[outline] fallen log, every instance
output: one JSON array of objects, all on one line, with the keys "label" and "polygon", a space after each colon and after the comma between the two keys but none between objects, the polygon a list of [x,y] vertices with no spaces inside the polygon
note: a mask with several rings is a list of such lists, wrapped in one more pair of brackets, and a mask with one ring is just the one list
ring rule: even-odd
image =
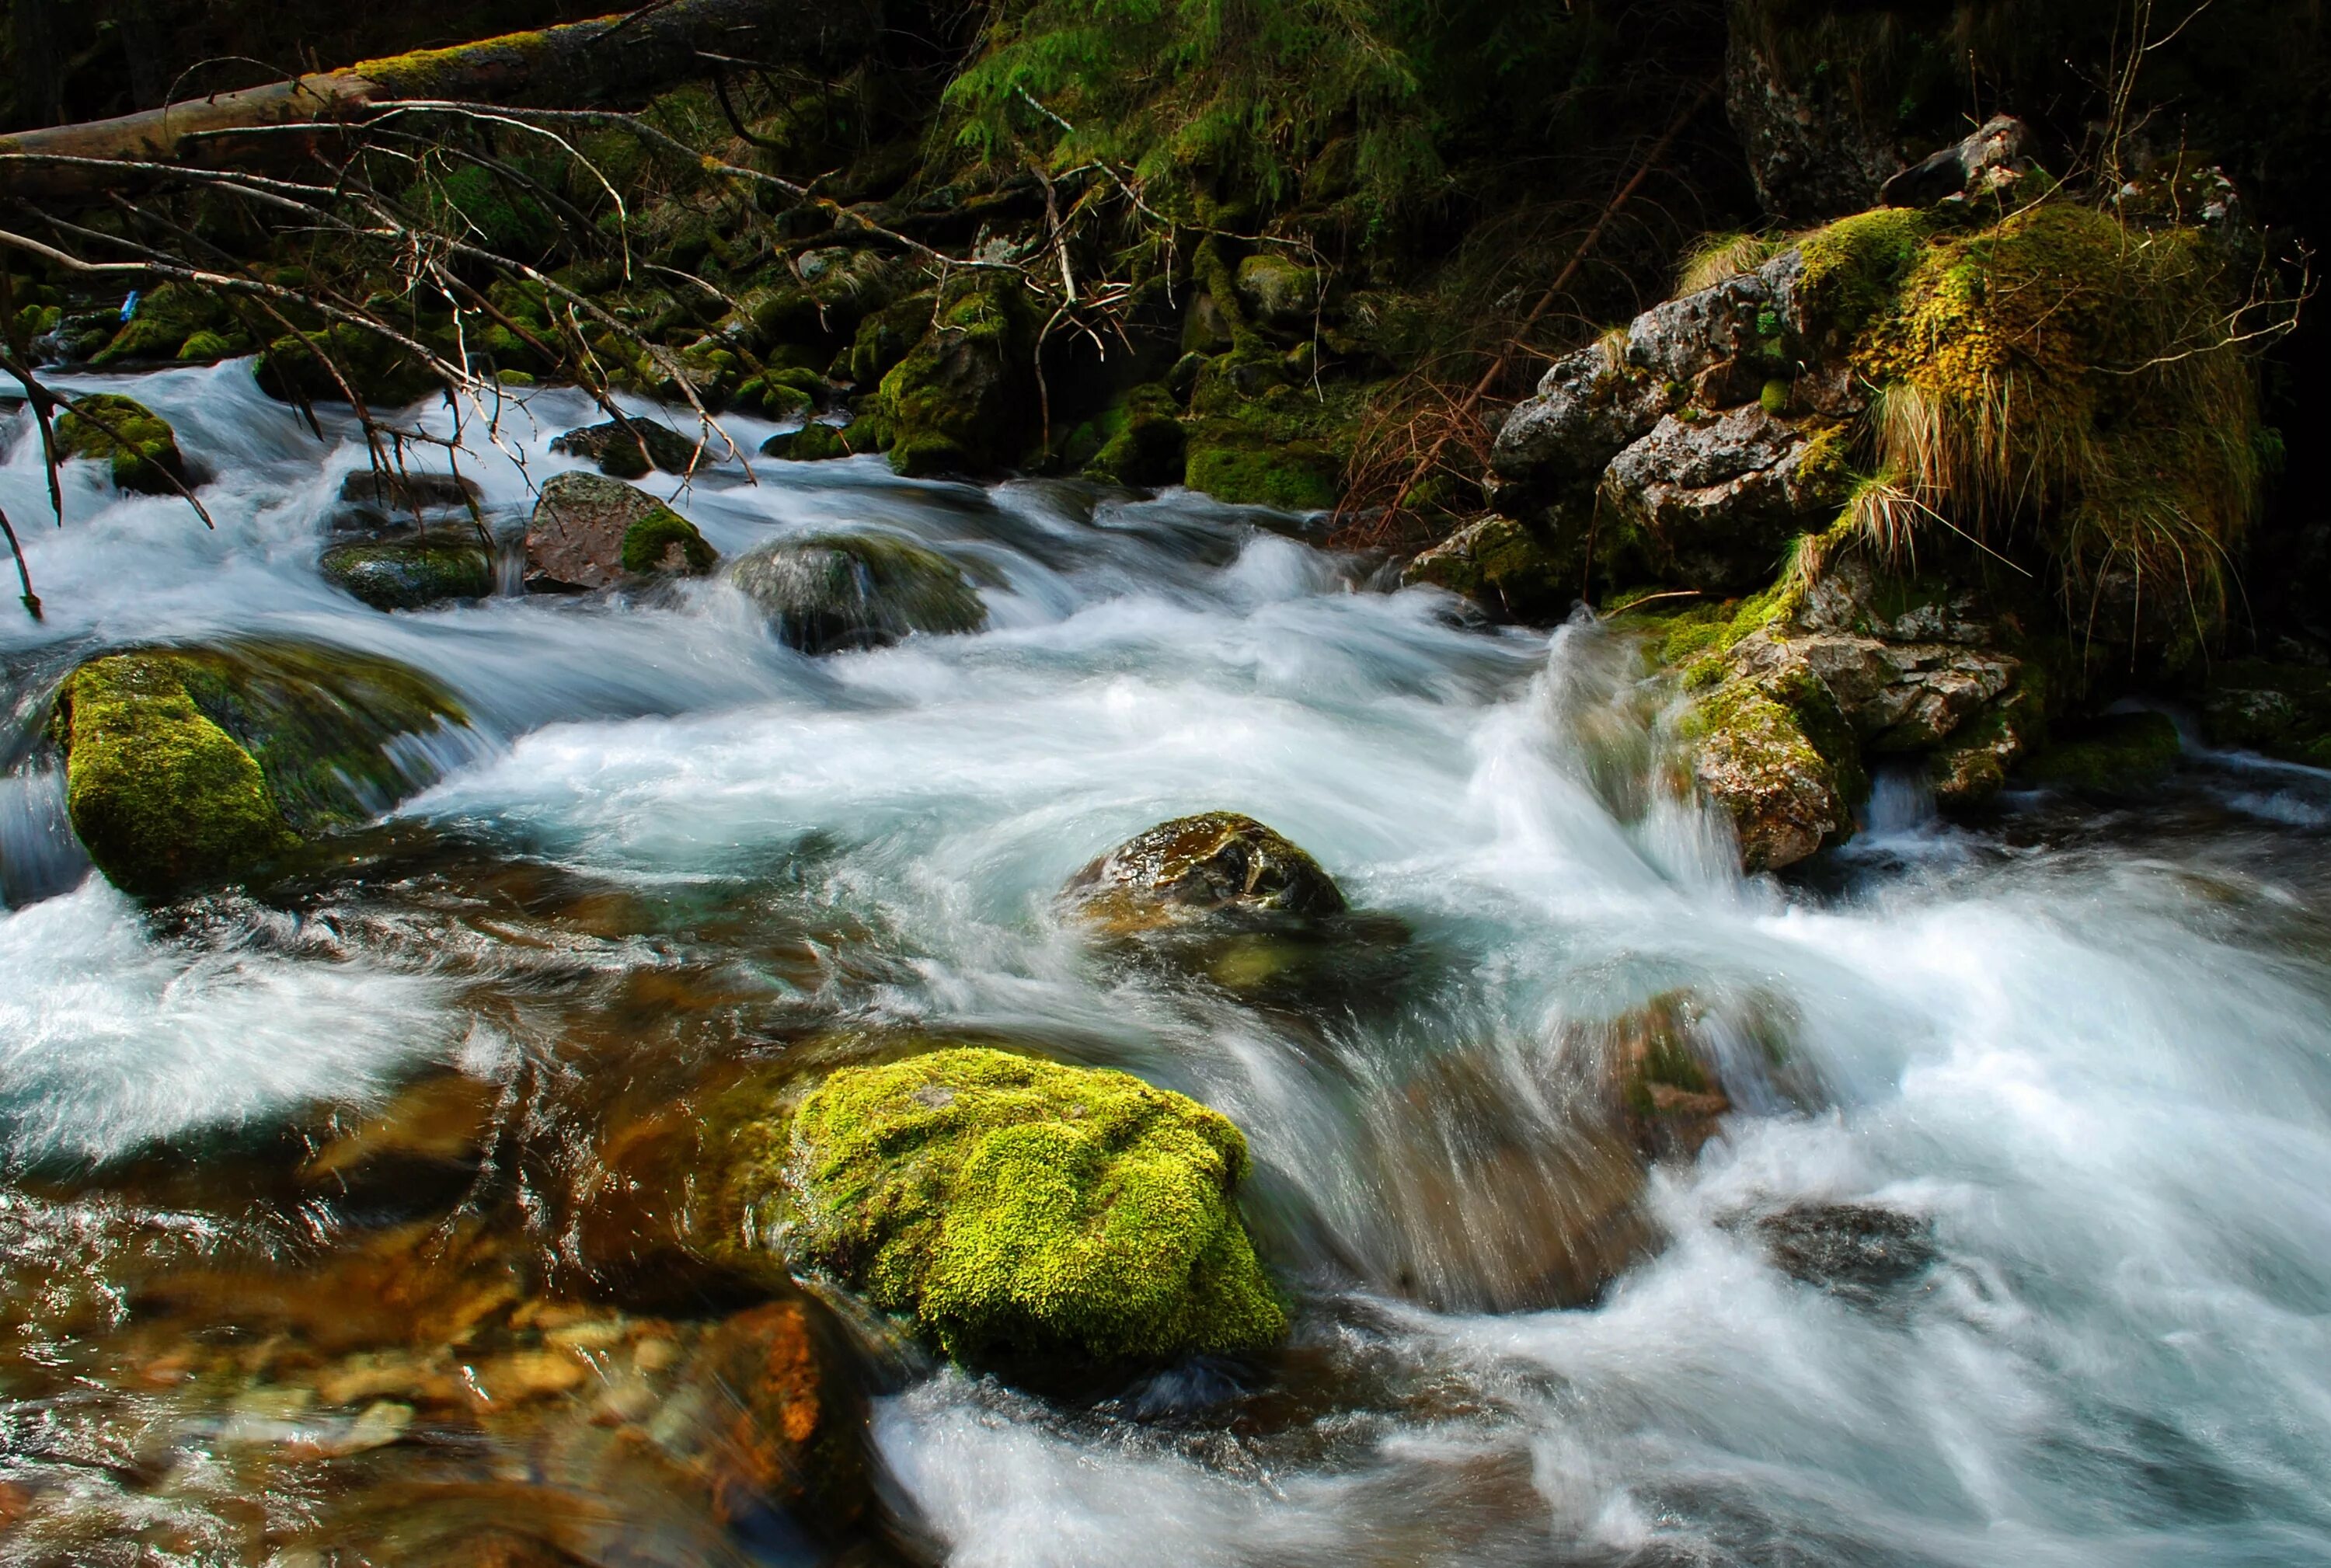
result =
[{"label": "fallen log", "polygon": [[[606,105],[704,71],[703,52],[751,55],[762,43],[781,43],[791,57],[870,42],[880,20],[876,4],[813,5],[811,0],[668,0],[631,13],[378,59],[266,85],[192,100],[117,118],[56,127],[0,138],[0,195],[39,198],[86,195],[149,179],[156,163],[222,167],[250,159],[262,138],[233,139],[232,133],[303,124],[321,126],[360,121],[402,100],[459,100],[516,107]],[[115,159],[147,166],[138,169],[106,167]]]}]

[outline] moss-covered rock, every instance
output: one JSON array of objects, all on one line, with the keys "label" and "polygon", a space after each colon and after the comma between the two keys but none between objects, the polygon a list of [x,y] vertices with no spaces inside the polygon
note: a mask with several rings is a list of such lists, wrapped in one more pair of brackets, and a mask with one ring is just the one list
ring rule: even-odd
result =
[{"label": "moss-covered rock", "polygon": [[1071,435],[1066,453],[1089,478],[1127,485],[1149,487],[1178,483],[1185,476],[1185,438],[1171,391],[1159,383],[1144,383],[1130,389],[1121,402],[1101,413]]},{"label": "moss-covered rock", "polygon": [[699,573],[709,569],[718,556],[691,522],[646,493],[620,480],[591,473],[569,472],[553,476],[542,487],[526,537],[526,584],[530,591],[580,592],[607,588],[649,574]]},{"label": "moss-covered rock", "polygon": [[853,455],[854,451],[843,430],[820,423],[810,423],[795,431],[780,432],[766,440],[760,449],[763,455],[785,461],[830,461]]},{"label": "moss-covered rock", "polygon": [[375,609],[385,611],[420,608],[449,599],[471,599],[488,596],[493,589],[493,563],[491,555],[480,541],[449,535],[433,537],[352,542],[327,549],[319,565],[325,579]]},{"label": "moss-covered rock", "polygon": [[1035,440],[1034,322],[1016,280],[981,274],[952,284],[924,337],[881,380],[878,402],[893,434],[890,451],[893,469],[908,476],[988,471],[1021,458]]},{"label": "moss-covered rock", "polygon": [[1510,518],[1494,516],[1475,521],[1412,559],[1403,572],[1403,584],[1439,586],[1470,598],[1498,619],[1545,622],[1559,620],[1575,601],[1580,588],[1575,570],[1565,570],[1538,534]]},{"label": "moss-covered rock", "polygon": [[172,494],[186,479],[186,467],[169,423],[141,404],[119,394],[96,394],[76,399],[73,407],[56,422],[55,434],[62,456],[108,461],[114,484],[126,490],[151,494]]},{"label": "moss-covered rock", "polygon": [[710,465],[718,441],[708,433],[702,443],[653,419],[632,419],[627,425],[613,421],[566,432],[552,440],[551,451],[581,457],[595,462],[602,473],[626,480],[636,480],[655,470],[683,476]]},{"label": "moss-covered rock", "polygon": [[1746,871],[1780,870],[1851,835],[1852,806],[1867,787],[1851,735],[1825,690],[1801,673],[1781,682],[1732,678],[1695,698],[1680,724],[1699,789],[1730,818]]},{"label": "moss-covered rock", "polygon": [[1322,274],[1318,268],[1305,266],[1279,252],[1264,252],[1243,258],[1237,268],[1234,289],[1239,301],[1254,318],[1279,326],[1308,326],[1313,321],[1321,301]]},{"label": "moss-covered rock", "polygon": [[182,348],[191,338],[232,325],[225,308],[218,296],[175,283],[166,283],[141,296],[134,312],[108,344],[92,357],[91,363],[102,368],[118,363],[224,356],[185,353]]},{"label": "moss-covered rock", "polygon": [[2174,769],[2184,748],[2174,722],[2164,714],[2147,711],[2107,716],[2034,755],[2022,770],[2024,777],[2039,784],[2099,794],[2121,794],[2156,784]]},{"label": "moss-covered rock", "polygon": [[[261,388],[281,402],[346,402],[351,389],[370,406],[393,408],[413,404],[442,386],[433,372],[399,346],[375,333],[342,322],[308,332],[306,341],[291,334],[276,338],[261,354],[256,372]],[[309,344],[318,345],[333,363],[328,366]]]},{"label": "moss-covered rock", "polygon": [[947,634],[976,631],[985,624],[986,612],[975,590],[954,564],[932,550],[888,535],[818,535],[771,544],[738,561],[732,581],[765,611],[783,641],[810,654],[889,645],[911,633]]},{"label": "moss-covered rock", "polygon": [[305,644],[245,642],[217,649],[147,649],[106,655],[81,665],[60,688],[54,729],[66,757],[67,804],[76,832],[100,870],[125,892],[162,897],[249,874],[309,838],[365,821],[425,780],[389,742],[467,720],[458,702],[434,683],[389,660]]},{"label": "moss-covered rock", "polygon": [[908,1316],[947,1354],[965,1363],[1053,1373],[1066,1366],[1132,1369],[1194,1353],[1233,1353],[1268,1347],[1285,1334],[1285,1312],[1256,1258],[1233,1200],[1251,1162],[1241,1133],[1216,1112],[1119,1072],[1061,1066],[987,1049],[956,1047],[882,1066],[839,1069],[805,1098],[781,1136],[772,1127],[766,1163],[747,1165],[748,1206],[775,1215],[789,1258],[846,1280],[879,1307]]},{"label": "moss-covered rock", "polygon": [[1064,904],[1082,924],[1118,936],[1192,925],[1281,926],[1332,917],[1346,911],[1341,889],[1311,856],[1268,826],[1238,813],[1213,813],[1172,820],[1149,829],[1084,867],[1063,889]]},{"label": "moss-covered rock", "polygon": [[1185,483],[1230,504],[1261,506],[1291,512],[1324,511],[1336,504],[1341,464],[1325,446],[1308,440],[1282,440],[1234,418],[1204,419],[1189,434]]}]

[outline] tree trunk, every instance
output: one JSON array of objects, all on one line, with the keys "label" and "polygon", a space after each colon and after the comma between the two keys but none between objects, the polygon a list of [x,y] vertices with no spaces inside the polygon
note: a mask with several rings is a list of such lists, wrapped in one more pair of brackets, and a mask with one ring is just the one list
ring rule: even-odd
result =
[{"label": "tree trunk", "polygon": [[[111,119],[0,138],[0,195],[35,197],[86,195],[146,178],[143,172],[47,160],[74,158],[216,166],[248,160],[262,138],[233,145],[220,133],[288,124],[357,121],[399,101],[454,100],[523,107],[602,107],[702,70],[699,51],[749,55],[760,43],[781,43],[790,56],[871,41],[880,19],[876,0],[821,5],[813,0],[671,0],[629,14],[359,62],[352,66]],[[14,0],[20,26],[53,0]]]}]

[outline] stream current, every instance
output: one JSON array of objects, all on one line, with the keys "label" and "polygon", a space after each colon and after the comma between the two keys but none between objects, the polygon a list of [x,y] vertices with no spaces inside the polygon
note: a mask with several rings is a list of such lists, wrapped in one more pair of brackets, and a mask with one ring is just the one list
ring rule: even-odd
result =
[{"label": "stream current", "polygon": [[[792,531],[884,529],[941,550],[981,585],[987,631],[806,660],[717,577],[618,601],[518,596],[384,615],[325,585],[314,565],[342,479],[366,461],[351,432],[317,437],[236,365],[65,385],[125,387],[174,421],[217,530],[175,499],[122,497],[76,464],[54,528],[27,415],[12,417],[0,486],[48,613],[0,619],[14,726],[0,821],[0,1563],[945,1561],[963,1564],[2305,1564],[2331,1555],[2331,776],[2191,749],[2175,779],[2134,803],[2013,796],[1982,824],[1941,825],[1900,781],[1883,782],[1860,840],[1800,879],[1742,880],[1708,817],[1666,794],[1657,696],[1619,637],[1584,622],[1548,635],[1465,627],[1445,594],[1383,591],[1370,564],[1313,547],[1293,518],[1048,482],[967,487],[897,480],[880,461],[717,463],[676,499],[727,557]],[[595,1146],[709,1076],[848,1030],[1006,1039],[1192,1093],[1244,1128],[1258,1165],[1242,1201],[1261,1254],[1298,1302],[1291,1347],[1265,1367],[1186,1366],[1098,1399],[1043,1398],[928,1363],[850,1308],[886,1524],[836,1544],[794,1528],[735,1529],[606,1435],[671,1425],[673,1311],[576,1299],[571,1200]],[[301,638],[397,658],[445,681],[474,720],[414,750],[429,785],[355,839],[343,870],[147,912],[87,870],[33,727],[55,678],[100,647],[256,635]],[[1216,808],[1250,813],[1312,851],[1357,906],[1406,926],[1398,955],[1300,1002],[1249,1006],[1223,987],[1101,964],[1055,917],[1052,895],[1082,863],[1156,821]],[[1551,1309],[1528,1282],[1575,1171],[1577,1044],[1601,1022],[1680,993],[1720,1053],[1752,1054],[1718,1138],[1651,1172],[1634,1259],[1586,1306]],[[381,1212],[319,1197],[303,1174],[356,1130],[451,1104],[475,1122],[433,1202],[400,1178]],[[585,402],[545,392],[461,460],[508,538]],[[1768,1220],[1844,1206],[1908,1217],[1914,1265],[1850,1282],[1790,1263]],[[462,1542],[515,1527],[551,1555],[463,1555]],[[451,1367],[450,1394],[383,1367]]]}]

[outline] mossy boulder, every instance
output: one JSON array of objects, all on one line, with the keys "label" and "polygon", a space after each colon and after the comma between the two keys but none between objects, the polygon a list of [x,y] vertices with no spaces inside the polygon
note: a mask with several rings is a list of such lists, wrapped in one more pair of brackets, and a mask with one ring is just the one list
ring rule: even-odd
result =
[{"label": "mossy boulder", "polygon": [[828,424],[812,422],[795,431],[780,432],[766,439],[759,449],[763,455],[785,461],[831,461],[853,455],[855,451],[842,430]]},{"label": "mossy boulder", "polygon": [[2156,784],[2174,770],[2184,747],[2175,723],[2165,714],[2145,711],[2107,716],[2036,755],[2022,768],[2023,776],[2035,784],[2096,794],[2122,794]]},{"label": "mossy boulder", "polygon": [[354,542],[331,547],[323,555],[319,567],[326,579],[371,607],[385,611],[417,609],[446,600],[484,598],[493,591],[493,559],[489,550],[476,539],[448,535],[433,537]]},{"label": "mossy boulder", "polygon": [[922,339],[881,379],[879,405],[892,432],[890,459],[896,471],[908,476],[988,471],[1021,458],[1035,440],[1034,337],[1037,324],[1016,280],[980,275],[952,285]]},{"label": "mossy boulder", "polygon": [[989,1049],[960,1046],[881,1066],[841,1069],[808,1095],[746,1178],[766,1193],[749,1206],[773,1214],[794,1265],[832,1272],[880,1308],[907,1316],[948,1356],[966,1364],[1052,1375],[1071,1368],[1132,1370],[1195,1353],[1245,1353],[1274,1345],[1286,1332],[1285,1313],[1251,1245],[1233,1197],[1251,1164],[1243,1136],[1227,1119],[1192,1100],[1119,1072],[1057,1065]]},{"label": "mossy boulder", "polygon": [[650,418],[623,423],[613,421],[566,432],[551,441],[550,451],[594,461],[602,473],[626,480],[636,480],[655,470],[683,476],[709,466],[718,442],[708,433],[703,443]]},{"label": "mossy boulder", "polygon": [[718,556],[691,522],[646,493],[620,480],[590,473],[568,472],[553,476],[542,488],[525,538],[525,584],[531,591],[581,592],[612,587],[645,575],[701,573],[712,567]]},{"label": "mossy boulder", "polygon": [[912,633],[946,634],[976,631],[985,624],[986,612],[975,588],[954,564],[934,551],[887,535],[817,535],[773,544],[739,560],[731,580],[766,612],[782,641],[809,654],[890,645]]},{"label": "mossy boulder", "polygon": [[76,832],[99,868],[118,887],[138,896],[164,896],[243,877],[316,836],[366,821],[426,780],[394,739],[467,722],[459,702],[429,679],[385,660],[318,645],[252,641],[212,649],[144,649],[105,655],[83,664],[62,685],[56,705],[55,735],[65,755],[68,811]]},{"label": "mossy boulder", "polygon": [[217,355],[186,354],[181,349],[191,338],[233,324],[219,297],[175,283],[166,283],[141,296],[133,313],[107,345],[92,357],[91,364],[102,367],[118,363],[224,356]]},{"label": "mossy boulder", "polygon": [[1204,419],[1189,434],[1185,483],[1226,503],[1266,507],[1290,512],[1320,511],[1335,506],[1342,465],[1331,451],[1317,442],[1302,439],[1281,439],[1235,417]]},{"label": "mossy boulder", "polygon": [[81,397],[55,424],[56,440],[62,456],[108,461],[113,482],[122,489],[146,494],[170,494],[186,480],[186,470],[169,423],[129,397],[110,394],[97,394]]},{"label": "mossy boulder", "polygon": [[1237,268],[1234,289],[1238,300],[1255,318],[1281,327],[1308,325],[1315,318],[1321,300],[1323,275],[1318,268],[1305,266],[1280,252],[1265,252],[1243,258]]},{"label": "mossy boulder", "polygon": [[1123,400],[1072,432],[1063,454],[1089,478],[1132,486],[1154,487],[1180,482],[1185,473],[1185,438],[1172,392],[1161,384],[1145,383],[1131,388]]},{"label": "mossy boulder", "polygon": [[309,331],[305,338],[288,334],[271,342],[262,353],[255,369],[261,388],[270,395],[284,402],[346,402],[351,390],[368,405],[392,409],[414,403],[442,386],[435,374],[402,347],[373,332],[343,322]]},{"label": "mossy boulder", "polygon": [[1347,904],[1335,882],[1310,855],[1273,830],[1244,814],[1223,812],[1175,819],[1151,828],[1088,864],[1067,884],[1063,902],[1079,921],[1108,934],[1124,935],[1195,925],[1287,926],[1344,915]]},{"label": "mossy boulder", "polygon": [[1695,779],[1704,794],[1723,810],[1734,829],[1744,869],[1751,873],[1784,868],[1851,835],[1852,808],[1868,786],[1851,733],[1819,683],[1800,674],[1774,682],[1736,676],[1695,698],[1679,727],[1692,759]]}]

